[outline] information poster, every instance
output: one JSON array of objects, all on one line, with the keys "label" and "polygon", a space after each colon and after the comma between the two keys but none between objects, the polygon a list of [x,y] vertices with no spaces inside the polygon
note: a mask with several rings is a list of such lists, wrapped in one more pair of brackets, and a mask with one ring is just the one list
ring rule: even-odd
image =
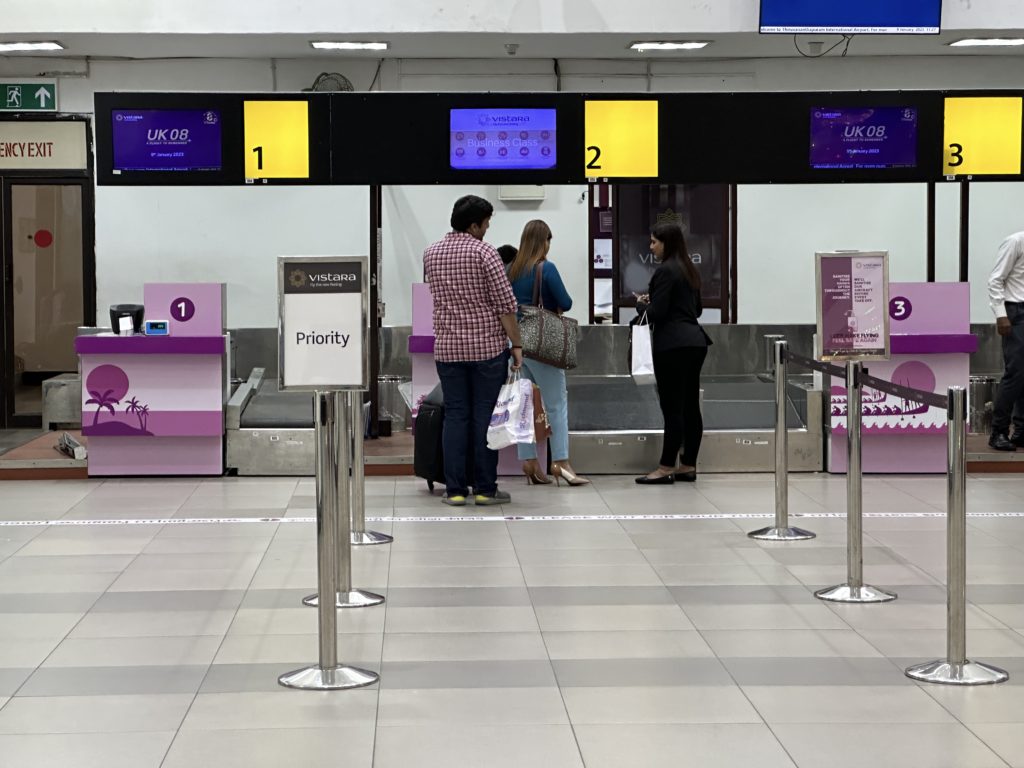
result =
[{"label": "information poster", "polygon": [[279,299],[279,386],[281,390],[308,390],[331,391],[368,389],[367,342],[367,256],[349,257],[278,257]]},{"label": "information poster", "polygon": [[840,251],[816,254],[818,359],[834,361],[880,359],[889,359],[889,308],[887,258],[887,252]]}]

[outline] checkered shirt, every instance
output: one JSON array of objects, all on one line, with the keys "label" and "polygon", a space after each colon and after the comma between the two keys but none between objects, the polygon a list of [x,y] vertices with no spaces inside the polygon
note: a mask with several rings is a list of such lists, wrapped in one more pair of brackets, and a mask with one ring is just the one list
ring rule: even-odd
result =
[{"label": "checkered shirt", "polygon": [[424,251],[424,273],[431,290],[433,302],[433,321],[435,337],[434,356],[438,362],[465,362],[491,359],[502,353],[508,346],[507,336],[499,320],[500,315],[516,313],[517,303],[496,248],[466,233],[452,232]]}]

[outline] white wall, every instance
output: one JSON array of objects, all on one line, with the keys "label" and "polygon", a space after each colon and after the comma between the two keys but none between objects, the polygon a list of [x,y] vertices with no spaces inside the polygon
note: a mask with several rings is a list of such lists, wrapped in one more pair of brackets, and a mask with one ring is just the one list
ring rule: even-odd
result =
[{"label": "white wall", "polygon": [[889,276],[892,281],[923,281],[926,277],[926,186],[922,184],[852,185],[779,185],[739,186],[737,205],[739,227],[737,235],[738,313],[740,323],[815,323],[815,252],[845,249],[890,251]]},{"label": "white wall", "polygon": [[[483,4],[469,0],[378,0],[374,2],[338,2],[334,0],[305,0],[300,3],[283,3],[278,0],[227,0],[189,4],[185,13],[181,5],[154,0],[91,0],[34,0],[9,4],[4,10],[4,25],[7,32],[52,34],[56,32],[109,33],[279,33],[329,30],[336,34],[364,34],[372,32],[450,31],[493,32],[517,31],[546,33],[661,30],[666,33],[685,33],[695,31],[756,31],[758,0],[610,0],[525,0],[504,4]],[[1024,10],[1018,0],[944,0],[943,28],[1024,28]]]},{"label": "white wall", "polygon": [[995,261],[998,247],[1007,235],[1024,230],[1024,183],[972,184],[970,192],[970,249],[969,278],[971,286],[972,322],[994,322],[994,316],[988,305],[987,290],[987,280]]},{"label": "white wall", "polygon": [[369,251],[369,198],[367,188],[323,186],[319,187],[221,187],[215,188],[133,187],[98,187],[96,203],[96,253],[98,325],[109,325],[107,307],[114,303],[141,303],[143,282],[224,282],[228,284],[228,327],[272,327],[277,325],[276,282],[276,255],[367,255]]},{"label": "white wall", "polygon": [[424,249],[451,229],[449,222],[453,203],[462,195],[475,194],[489,200],[495,208],[486,240],[496,246],[507,243],[518,247],[522,228],[528,220],[539,218],[545,220],[552,229],[553,237],[550,259],[557,265],[574,303],[573,310],[567,314],[584,323],[589,320],[588,213],[585,186],[546,186],[546,200],[535,202],[505,202],[498,200],[498,186],[387,186],[383,191],[384,227],[382,293],[387,306],[385,325],[407,325],[411,323],[410,285],[422,280],[422,254]]}]

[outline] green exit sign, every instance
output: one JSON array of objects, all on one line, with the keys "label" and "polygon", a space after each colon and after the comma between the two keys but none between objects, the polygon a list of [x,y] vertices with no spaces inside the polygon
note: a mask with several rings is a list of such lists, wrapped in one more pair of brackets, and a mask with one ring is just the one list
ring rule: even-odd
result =
[{"label": "green exit sign", "polygon": [[43,82],[20,83],[0,81],[0,111],[10,112],[15,111],[36,111],[57,112],[57,85],[55,81]]}]

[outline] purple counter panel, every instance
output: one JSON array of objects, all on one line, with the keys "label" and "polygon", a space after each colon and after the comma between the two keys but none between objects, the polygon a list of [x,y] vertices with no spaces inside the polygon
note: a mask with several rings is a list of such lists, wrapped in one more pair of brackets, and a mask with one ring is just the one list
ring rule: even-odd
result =
[{"label": "purple counter panel", "polygon": [[100,335],[76,339],[76,350],[80,356],[83,386],[83,435],[89,438],[89,475],[163,475],[222,474],[224,338],[155,337]]},{"label": "purple counter panel", "polygon": [[218,337],[222,335],[226,326],[226,286],[222,283],[146,283],[143,292],[146,319],[160,319],[170,321],[170,336],[209,337]]},{"label": "purple counter panel", "polygon": [[[916,389],[944,394],[950,386],[968,386],[970,354],[977,349],[977,340],[970,332],[969,284],[964,283],[890,283],[891,360],[867,363],[869,375]],[[866,473],[942,473],[946,471],[947,418],[945,409],[930,408],[866,388],[862,396],[862,467]],[[832,382],[829,408],[831,426],[829,472],[846,472],[846,398],[845,381],[835,378]]]},{"label": "purple counter panel", "polygon": [[429,285],[425,283],[413,283],[412,288],[412,335],[417,336],[426,336],[433,337],[434,332],[432,316],[433,306]]}]

